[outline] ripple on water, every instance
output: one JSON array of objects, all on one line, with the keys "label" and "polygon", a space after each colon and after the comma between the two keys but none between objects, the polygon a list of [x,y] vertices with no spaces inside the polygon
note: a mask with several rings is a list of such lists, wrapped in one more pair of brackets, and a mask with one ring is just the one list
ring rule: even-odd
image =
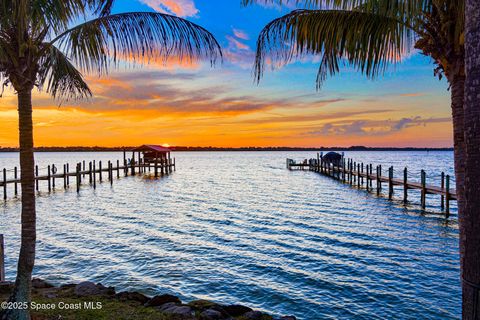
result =
[{"label": "ripple on water", "polygon": [[[282,314],[295,314],[300,319],[417,319],[419,315],[426,319],[447,319],[460,318],[460,286],[458,278],[458,227],[455,213],[449,221],[432,212],[424,213],[415,205],[404,206],[400,201],[388,201],[309,172],[290,172],[284,169],[285,157],[305,158],[315,155],[306,153],[177,153],[177,171],[169,177],[158,180],[138,177],[121,178],[111,187],[108,183],[98,184],[97,190],[83,188],[78,196],[73,190],[65,191],[58,189],[52,195],[42,192],[38,199],[39,223],[38,258],[35,273],[56,283],[89,279],[127,290],[140,290],[151,295],[161,292],[179,294],[186,299],[211,299],[226,303],[243,303],[261,310]],[[357,159],[385,165],[394,164],[398,169],[408,163],[412,173],[428,167],[435,172],[444,170],[452,174],[452,153],[403,153],[399,159],[398,154],[376,152],[349,154]],[[19,234],[19,200],[9,200],[2,209],[3,217],[0,232],[7,235],[7,277],[13,278]],[[38,164],[61,163],[66,159],[74,163],[85,158],[86,154],[59,154],[38,154]],[[107,161],[120,158],[122,154],[98,153],[87,155],[92,159]],[[430,208],[438,211],[440,206],[437,198],[428,197]],[[12,162],[11,155],[0,155],[0,165]],[[413,191],[409,198],[418,202],[418,196]]]}]

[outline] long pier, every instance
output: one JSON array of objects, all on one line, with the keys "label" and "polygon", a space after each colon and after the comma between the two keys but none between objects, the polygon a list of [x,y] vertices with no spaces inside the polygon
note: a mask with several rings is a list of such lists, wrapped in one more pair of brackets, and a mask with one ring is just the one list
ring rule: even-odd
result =
[{"label": "long pier", "polygon": [[381,195],[383,188],[383,183],[385,183],[388,191],[388,198],[393,200],[394,190],[394,186],[401,186],[403,190],[403,199],[404,203],[408,203],[408,190],[420,190],[421,209],[426,209],[426,194],[439,195],[441,198],[441,209],[444,210],[448,218],[450,211],[450,202],[457,199],[457,195],[456,190],[451,188],[451,177],[443,172],[440,175],[440,186],[430,185],[426,183],[427,175],[425,170],[421,170],[419,180],[419,182],[410,181],[407,166],[403,170],[403,176],[399,178],[394,176],[394,167],[390,166],[386,172],[389,175],[383,175],[383,169],[381,165],[377,165],[374,169],[372,164],[366,164],[349,159],[342,158],[341,162],[335,163],[324,161],[322,156],[317,153],[317,159],[304,160],[303,162],[296,162],[291,159],[287,159],[287,169],[292,170],[309,170],[340,181],[351,186],[355,186],[359,188],[363,188],[368,192],[376,191],[377,195]]},{"label": "long pier", "polygon": [[[148,161],[141,157],[139,152],[137,161],[133,155],[131,161],[127,161],[124,153],[123,164],[118,159],[116,162],[110,161],[102,164],[102,161],[78,162],[72,171],[68,163],[62,166],[50,165],[41,169],[46,170],[46,174],[40,176],[38,164],[35,167],[35,188],[39,192],[39,181],[47,181],[47,189],[49,193],[56,188],[59,180],[64,189],[68,189],[70,185],[71,181],[76,184],[76,191],[79,192],[83,182],[88,181],[89,185],[96,189],[97,181],[101,183],[106,180],[113,185],[114,178],[119,178],[125,176],[149,173],[153,171],[154,176],[157,177],[169,174],[176,170],[175,158],[160,159],[154,162]],[[21,183],[20,172],[16,166],[11,171],[4,168],[1,172],[0,187],[3,191],[3,198],[5,202],[10,194],[18,196]],[[6,172],[13,173],[13,178],[9,179]],[[14,188],[9,193],[9,185]]]}]

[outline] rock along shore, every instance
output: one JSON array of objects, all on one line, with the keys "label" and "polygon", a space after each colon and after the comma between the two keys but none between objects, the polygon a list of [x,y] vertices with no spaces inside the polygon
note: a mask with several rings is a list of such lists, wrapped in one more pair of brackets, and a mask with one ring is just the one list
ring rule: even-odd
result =
[{"label": "rock along shore", "polygon": [[[41,279],[33,279],[32,283],[33,289],[33,301],[37,302],[38,310],[32,310],[32,318],[36,320],[71,319],[108,319],[117,320],[124,319],[173,320],[177,319],[194,320],[231,320],[235,319],[242,320],[297,320],[294,316],[275,317],[260,311],[256,311],[246,306],[240,305],[224,305],[205,300],[197,300],[185,303],[177,296],[166,294],[149,297],[137,292],[132,291],[116,292],[115,287],[106,287],[99,283],[97,284],[88,281],[75,284],[69,284],[56,287]],[[0,301],[6,301],[13,287],[13,283],[1,283],[0,288]],[[57,308],[58,304],[64,308]],[[95,303],[89,305],[83,303]],[[47,308],[50,304],[51,308]]]}]

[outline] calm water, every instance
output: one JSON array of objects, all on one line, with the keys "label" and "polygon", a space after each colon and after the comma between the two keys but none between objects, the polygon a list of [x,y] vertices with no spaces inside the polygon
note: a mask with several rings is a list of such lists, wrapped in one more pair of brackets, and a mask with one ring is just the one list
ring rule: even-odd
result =
[{"label": "calm water", "polygon": [[[167,293],[180,294],[184,299],[204,298],[226,303],[240,303],[278,314],[295,314],[300,319],[450,319],[460,317],[460,288],[458,254],[458,229],[456,212],[447,220],[439,213],[439,200],[433,196],[428,198],[429,211],[424,214],[415,203],[406,207],[399,201],[389,201],[346,186],[311,172],[290,172],[285,169],[285,158],[315,157],[314,153],[276,152],[220,153],[175,153],[178,169],[173,175],[157,180],[141,177],[130,177],[116,180],[112,188],[107,182],[97,186],[97,190],[85,186],[78,195],[73,187],[68,192],[60,189],[49,195],[44,184],[38,200],[38,256],[35,274],[59,284],[70,281],[93,280],[122,289],[142,290],[146,294]],[[411,179],[418,179],[419,169],[426,168],[428,173],[453,172],[452,153],[448,152],[355,152],[345,155],[376,164],[395,165],[397,173],[407,164],[411,170]],[[19,243],[19,200],[11,199],[0,207],[0,232],[6,235],[7,277],[13,279]],[[120,153],[43,153],[36,156],[39,165],[71,163],[82,160],[114,160],[122,158]],[[0,153],[0,167],[12,168],[18,161],[18,154]],[[410,199],[418,203],[418,193],[412,190]],[[438,175],[430,174],[428,178],[438,184]]]}]

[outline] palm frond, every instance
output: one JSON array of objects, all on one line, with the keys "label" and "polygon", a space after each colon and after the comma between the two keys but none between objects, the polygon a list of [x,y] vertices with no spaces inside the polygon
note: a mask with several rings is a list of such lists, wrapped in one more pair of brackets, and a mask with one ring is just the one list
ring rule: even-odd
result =
[{"label": "palm frond", "polygon": [[52,45],[47,45],[48,47],[39,62],[40,68],[38,72],[37,83],[39,89],[43,89],[57,99],[61,101],[73,99],[81,99],[91,97],[92,93],[90,89],[84,80],[82,75],[59,49]]},{"label": "palm frond", "polygon": [[[368,13],[372,13],[396,19],[404,23],[414,29],[417,29],[418,22],[423,17],[423,13],[431,10],[433,0],[242,0],[242,5],[246,6],[256,3],[284,5],[293,4],[304,9],[317,10],[334,10],[357,11]],[[448,0],[439,0],[443,2]]]},{"label": "palm frond", "polygon": [[257,82],[261,80],[267,64],[271,64],[272,68],[288,64],[293,60],[309,55],[318,55],[322,56],[317,81],[317,87],[320,87],[327,74],[333,75],[339,72],[341,63],[345,61],[370,78],[375,77],[384,72],[388,64],[397,62],[403,54],[408,52],[413,44],[414,32],[402,23],[395,19],[375,14],[356,11],[332,10],[296,10],[268,24],[261,32],[257,42],[257,50],[254,74]]},{"label": "palm frond", "polygon": [[246,6],[258,3],[262,4],[293,5],[299,6],[310,9],[325,9],[352,10],[361,7],[367,8],[378,7],[388,8],[393,11],[394,10],[398,12],[401,11],[412,13],[417,12],[419,8],[424,9],[431,7],[431,2],[435,0],[241,0],[242,5]]},{"label": "palm frond", "polygon": [[62,33],[51,42],[64,52],[80,69],[90,73],[94,72],[100,74],[106,73],[110,65],[117,66],[122,58],[141,63],[152,61],[161,61],[165,62],[172,57],[177,57],[183,61],[187,60],[208,59],[212,65],[222,58],[222,54],[220,46],[212,34],[200,26],[181,18],[165,14],[149,12],[135,12],[105,16],[87,22]]}]

